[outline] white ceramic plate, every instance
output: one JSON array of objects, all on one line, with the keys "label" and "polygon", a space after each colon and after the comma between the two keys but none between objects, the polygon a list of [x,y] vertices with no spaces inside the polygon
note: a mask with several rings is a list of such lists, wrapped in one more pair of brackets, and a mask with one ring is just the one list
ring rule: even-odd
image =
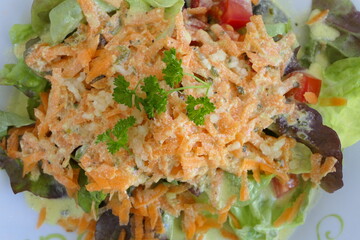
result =
[{"label": "white ceramic plate", "polygon": [[[358,240],[358,230],[360,222],[360,208],[358,202],[360,198],[360,175],[358,172],[360,168],[360,162],[357,158],[360,154],[360,142],[356,145],[345,150],[344,161],[344,177],[345,187],[333,194],[321,193],[318,202],[310,212],[304,225],[298,228],[290,240],[328,240],[332,239],[345,240]],[[8,177],[4,171],[0,171],[0,240],[48,240],[52,239],[63,240],[74,240],[78,237],[75,234],[65,233],[62,228],[57,226],[43,225],[40,229],[36,229],[36,225],[38,214],[33,210],[29,208],[25,202],[23,194],[14,195],[10,187]],[[6,63],[11,63],[16,60],[12,54],[10,41],[8,36],[8,32],[11,26],[16,23],[30,23],[30,9],[32,0],[1,0],[0,15],[0,67]],[[301,23],[307,15],[310,8],[311,0],[277,0],[290,16],[293,16],[295,22]],[[5,87],[0,87],[0,109],[6,110],[10,97],[13,93],[11,88]],[[353,0],[359,9],[360,7],[360,0]],[[341,233],[342,225],[343,221],[343,230]]]}]

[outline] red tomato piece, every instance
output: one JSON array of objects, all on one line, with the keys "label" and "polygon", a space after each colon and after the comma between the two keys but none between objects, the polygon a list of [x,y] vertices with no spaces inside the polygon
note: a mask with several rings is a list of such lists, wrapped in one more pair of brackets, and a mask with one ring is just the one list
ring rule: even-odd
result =
[{"label": "red tomato piece", "polygon": [[277,198],[279,198],[283,196],[287,193],[294,188],[298,186],[299,182],[298,176],[293,174],[289,176],[291,177],[287,183],[282,183],[279,179],[275,178],[272,179],[272,186],[275,194]]},{"label": "red tomato piece", "polygon": [[320,93],[322,81],[310,75],[305,73],[296,72],[289,75],[292,76],[296,74],[303,74],[302,78],[299,82],[299,86],[293,89],[286,94],[286,97],[292,97],[297,100],[301,102],[307,103],[304,94],[308,92],[309,93],[314,93],[318,98]]},{"label": "red tomato piece", "polygon": [[221,24],[228,24],[232,26],[236,29],[238,29],[244,27],[249,21],[250,23],[250,18],[253,14],[252,11],[252,7],[251,0],[225,0],[220,3],[219,8],[221,12],[220,15],[220,20]]}]

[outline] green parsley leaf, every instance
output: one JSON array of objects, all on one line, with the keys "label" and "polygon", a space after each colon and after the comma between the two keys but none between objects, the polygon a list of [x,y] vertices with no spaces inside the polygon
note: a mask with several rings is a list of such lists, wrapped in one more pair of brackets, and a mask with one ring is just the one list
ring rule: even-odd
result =
[{"label": "green parsley leaf", "polygon": [[159,86],[158,80],[155,76],[151,76],[144,79],[144,85],[140,88],[147,94],[146,98],[141,100],[141,102],[145,110],[145,111],[150,119],[154,118],[156,112],[157,113],[166,112],[167,101],[167,97],[168,93],[163,89]]},{"label": "green parsley leaf", "polygon": [[129,107],[132,107],[133,105],[133,95],[135,95],[135,91],[133,90],[129,90],[128,88],[130,85],[130,83],[126,81],[124,77],[123,76],[119,76],[115,79],[114,83],[116,87],[115,87],[113,95],[114,100],[118,103],[123,104]]},{"label": "green parsley leaf", "polygon": [[164,78],[166,82],[170,87],[174,87],[176,84],[180,83],[184,75],[183,69],[181,65],[182,64],[182,60],[176,58],[176,52],[175,48],[171,48],[170,50],[166,51],[164,51],[164,55],[163,62],[166,63],[166,68],[162,71],[165,76],[164,77]]},{"label": "green parsley leaf", "polygon": [[205,116],[210,113],[215,111],[215,106],[212,102],[211,103],[209,98],[207,97],[194,98],[193,96],[189,95],[187,98],[186,104],[187,104],[186,108],[189,119],[193,121],[196,125],[204,125],[205,120]]},{"label": "green parsley leaf", "polygon": [[135,124],[136,120],[135,117],[131,116],[126,119],[122,119],[118,121],[114,128],[110,130],[110,129],[105,132],[97,137],[96,143],[103,142],[107,144],[108,151],[113,154],[114,154],[121,149],[120,148],[128,149],[127,145],[128,141],[128,129]]}]

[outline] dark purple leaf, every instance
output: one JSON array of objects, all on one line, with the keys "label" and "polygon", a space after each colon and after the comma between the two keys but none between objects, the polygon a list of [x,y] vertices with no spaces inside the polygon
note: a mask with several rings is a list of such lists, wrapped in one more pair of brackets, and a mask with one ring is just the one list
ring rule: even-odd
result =
[{"label": "dark purple leaf", "polygon": [[253,11],[254,15],[261,15],[265,24],[266,24],[287,23],[289,20],[288,16],[271,0],[263,0],[257,5],[253,6]]},{"label": "dark purple leaf", "polygon": [[339,15],[344,15],[356,10],[351,0],[313,0],[312,3],[312,9],[317,9],[324,10],[328,9],[330,10],[332,14]]},{"label": "dark purple leaf", "polygon": [[130,224],[121,226],[119,223],[119,218],[116,216],[112,214],[112,210],[108,210],[101,215],[96,224],[95,236],[95,240],[118,240],[120,234],[123,229],[126,233],[126,237],[125,238],[126,240],[130,240],[131,238],[131,228]]},{"label": "dark purple leaf", "polygon": [[285,76],[293,72],[303,70],[306,68],[302,67],[298,60],[297,55],[300,48],[301,47],[299,47],[294,50],[294,53],[287,66],[284,73]]},{"label": "dark purple leaf", "polygon": [[313,153],[320,153],[324,158],[332,156],[339,160],[338,161],[335,166],[337,172],[330,173],[322,179],[321,186],[324,190],[331,193],[343,187],[342,174],[342,159],[343,157],[341,149],[341,144],[338,136],[336,132],[323,124],[321,115],[315,110],[305,104],[299,103],[297,105],[297,110],[302,117],[298,119],[296,123],[289,123],[285,117],[279,117],[271,130],[280,135],[287,135],[294,138],[299,142],[303,143],[311,149]]},{"label": "dark purple leaf", "polygon": [[191,187],[188,191],[194,195],[194,196],[199,197],[201,194],[202,193],[199,188],[193,187]]},{"label": "dark purple leaf", "polygon": [[9,177],[12,189],[15,194],[20,192],[27,191],[31,192],[35,195],[45,198],[49,198],[50,199],[66,197],[67,193],[65,187],[56,181],[52,176],[45,174],[41,172],[39,178],[35,181],[31,180],[29,173],[23,177],[22,175],[23,171],[23,166],[21,160],[13,159],[7,156],[5,152],[0,148],[0,168],[3,168],[7,173]]},{"label": "dark purple leaf", "polygon": [[336,15],[330,14],[327,19],[327,22],[331,24],[333,26],[337,28],[350,33],[358,37],[360,37],[360,12],[358,11],[353,11],[345,15]]},{"label": "dark purple leaf", "polygon": [[360,56],[360,12],[356,10],[355,6],[353,4],[350,0],[313,0],[313,9],[318,9],[322,10],[329,9],[330,12],[326,20],[326,23],[340,31],[340,36],[335,40],[328,43],[328,44],[339,52],[336,54],[341,54],[345,57],[353,57]]}]

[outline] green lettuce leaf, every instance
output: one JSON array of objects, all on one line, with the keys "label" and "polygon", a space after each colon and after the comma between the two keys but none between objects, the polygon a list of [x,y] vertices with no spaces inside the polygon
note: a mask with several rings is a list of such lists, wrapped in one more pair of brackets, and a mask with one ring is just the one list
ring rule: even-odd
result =
[{"label": "green lettuce leaf", "polygon": [[[344,32],[342,32],[340,36],[333,41],[328,43],[328,46],[330,46],[337,50],[337,54],[339,54],[344,57],[342,58],[351,57],[356,57],[360,56],[360,39],[356,37],[351,34]],[[332,59],[331,57],[330,55],[330,59]],[[335,61],[330,61],[333,62]]]},{"label": "green lettuce leaf", "polygon": [[325,125],[326,125],[334,129],[339,135],[343,148],[349,147],[360,140],[360,126],[358,123],[358,119],[360,116],[360,57],[355,58],[349,58],[338,61],[327,67],[324,73],[324,78],[325,78],[321,92],[321,96],[328,97],[342,97],[347,99],[347,105],[340,107],[315,105],[314,108],[320,112],[323,117]]},{"label": "green lettuce leaf", "polygon": [[[224,207],[228,202],[228,201],[233,195],[239,196],[240,194],[241,183],[241,179],[233,174],[225,172],[222,181],[222,186],[224,186],[220,188],[219,198],[215,201],[217,201],[217,207],[220,209]],[[237,201],[234,206],[240,207],[248,205],[252,200],[252,199],[256,199],[269,184],[274,176],[271,175],[267,176],[262,176],[259,184],[249,175],[248,189],[249,189],[250,200],[246,201]],[[209,195],[213,195],[212,194],[213,189],[209,188],[204,191]]]},{"label": "green lettuce leaf", "polygon": [[16,24],[12,26],[9,33],[10,39],[13,45],[14,44],[23,43],[32,38],[36,36],[36,34],[33,29],[31,24]]},{"label": "green lettuce leaf", "polygon": [[94,0],[94,1],[103,11],[107,12],[111,12],[117,9],[117,8],[110,4],[102,0]]},{"label": "green lettuce leaf", "polygon": [[96,211],[97,211],[102,201],[104,201],[107,196],[107,195],[100,191],[88,192],[85,186],[88,184],[88,180],[86,175],[85,174],[85,173],[81,168],[80,173],[78,178],[78,182],[81,188],[78,192],[77,197],[78,203],[79,205],[85,212],[90,213],[92,209],[93,203]]},{"label": "green lettuce leaf", "polygon": [[0,72],[0,85],[14,86],[18,89],[28,97],[28,104],[27,108],[30,118],[34,120],[34,108],[40,105],[40,100],[39,93],[46,91],[50,84],[47,80],[39,76],[31,69],[25,64],[24,60],[20,59],[17,64],[8,64],[4,65],[4,67]]},{"label": "green lettuce leaf", "polygon": [[[260,183],[256,182],[250,174],[248,184],[250,196],[250,200],[242,202],[238,200],[231,208],[230,210],[240,224],[242,229],[238,229],[231,217],[223,226],[227,231],[231,232],[243,240],[283,240],[284,230],[291,230],[304,222],[306,213],[312,196],[312,183],[301,181],[298,186],[279,198],[274,195],[271,182],[273,175],[266,176],[262,176]],[[241,179],[234,175],[225,172],[221,180],[221,187],[215,190],[210,188],[204,190],[206,191],[194,198],[199,203],[208,203],[209,199],[208,195],[216,194],[215,204],[218,209],[223,208],[228,202],[229,198],[235,195],[239,197],[241,184]],[[185,240],[185,235],[182,229],[181,217],[177,218],[165,212],[162,215],[166,233],[166,238],[172,240]],[[274,227],[273,224],[288,207],[291,207],[298,198],[304,192],[305,198],[295,219],[291,222],[279,227]],[[211,240],[221,239],[221,234],[217,229],[213,229],[204,235],[204,239]],[[210,218],[217,216],[207,212],[203,212],[204,215]]]},{"label": "green lettuce leaf", "polygon": [[292,158],[291,158],[289,163],[290,173],[297,174],[309,173],[311,170],[311,157],[312,153],[310,149],[308,147],[301,143],[297,142],[294,148],[291,149],[292,154]]},{"label": "green lettuce leaf", "polygon": [[[58,43],[64,40],[66,36],[75,30],[83,20],[84,16],[80,7],[77,0],[34,0],[32,7],[32,27],[35,32],[45,41],[54,44]],[[115,7],[107,3],[102,0],[93,0],[102,10],[106,12],[110,12],[116,10]]]},{"label": "green lettuce leaf", "polygon": [[33,97],[44,91],[48,84],[47,80],[39,76],[31,69],[25,64],[24,60],[20,59],[17,64],[6,64],[0,72],[0,84],[5,85],[14,86],[24,93],[27,97]]},{"label": "green lettuce leaf", "polygon": [[84,17],[80,6],[76,0],[65,0],[54,8],[49,12],[50,26],[50,35],[53,44],[58,43],[64,40],[67,35],[76,29]]},{"label": "green lettuce leaf", "polygon": [[45,32],[49,30],[50,26],[50,21],[49,14],[51,10],[64,1],[65,0],[34,0],[32,5],[31,14],[31,22],[33,29],[39,36],[43,34]]},{"label": "green lettuce leaf", "polygon": [[279,35],[285,35],[292,30],[291,23],[290,21],[286,23],[281,23],[267,24],[265,25],[268,35],[272,36],[270,37],[275,37]]},{"label": "green lettuce leaf", "polygon": [[170,7],[165,9],[165,18],[168,19],[174,19],[177,14],[181,11],[184,5],[184,1],[182,0],[178,0]]},{"label": "green lettuce leaf", "polygon": [[132,14],[147,12],[147,11],[151,10],[151,6],[146,2],[142,0],[127,0],[128,4],[129,2],[130,8],[129,13]]},{"label": "green lettuce leaf", "polygon": [[171,7],[177,3],[179,1],[177,0],[142,0],[147,3],[151,6],[157,8],[167,8]]},{"label": "green lettuce leaf", "polygon": [[0,110],[0,138],[1,138],[7,135],[7,131],[8,127],[12,126],[19,127],[26,126],[34,123],[34,121],[25,117],[20,116],[16,114],[8,112],[5,112]]},{"label": "green lettuce leaf", "polygon": [[4,151],[0,147],[0,168],[5,169],[9,177],[12,189],[15,194],[20,192],[27,191],[32,193],[37,196],[45,198],[59,198],[66,197],[67,195],[65,187],[59,183],[51,176],[44,173],[40,170],[39,177],[33,177],[30,173],[22,177],[23,169],[23,163],[19,160],[13,159],[8,157]]},{"label": "green lettuce leaf", "polygon": [[[229,224],[233,227],[233,231],[241,240],[280,240],[281,229],[292,228],[303,223],[305,219],[306,208],[308,207],[309,203],[311,187],[311,183],[306,182],[302,182],[300,186],[299,186],[283,197],[278,199],[273,194],[270,185],[265,189],[263,189],[261,193],[247,205],[242,207],[233,206],[230,210],[239,222],[242,227],[241,229],[237,229],[231,219]],[[293,222],[284,225],[278,228],[274,228],[273,224],[286,208],[290,207],[302,193],[306,193],[306,198]]]},{"label": "green lettuce leaf", "polygon": [[149,11],[153,8],[165,8],[165,18],[170,19],[177,15],[176,14],[180,12],[185,3],[183,0],[127,0],[130,6],[130,8],[129,12],[132,14],[141,13]]}]

